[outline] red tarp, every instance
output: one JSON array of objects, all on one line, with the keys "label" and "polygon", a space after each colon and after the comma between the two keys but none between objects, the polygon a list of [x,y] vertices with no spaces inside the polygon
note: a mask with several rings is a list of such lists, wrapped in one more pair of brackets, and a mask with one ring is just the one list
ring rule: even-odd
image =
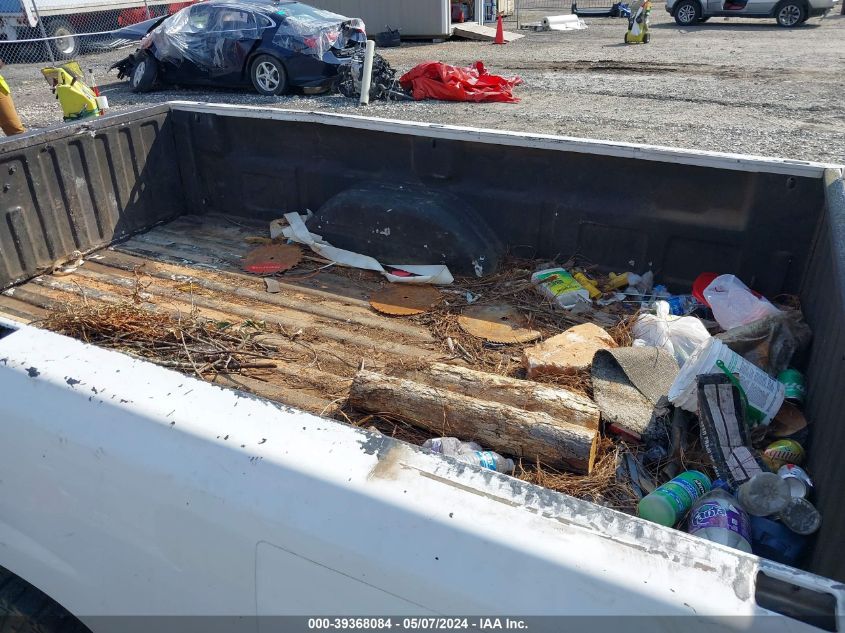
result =
[{"label": "red tarp", "polygon": [[482,62],[478,61],[473,66],[460,68],[439,62],[428,61],[418,65],[400,78],[401,87],[406,90],[412,89],[414,100],[430,99],[482,102],[487,101],[516,103],[520,100],[512,94],[513,87],[522,83],[521,77],[506,78],[488,73]]}]

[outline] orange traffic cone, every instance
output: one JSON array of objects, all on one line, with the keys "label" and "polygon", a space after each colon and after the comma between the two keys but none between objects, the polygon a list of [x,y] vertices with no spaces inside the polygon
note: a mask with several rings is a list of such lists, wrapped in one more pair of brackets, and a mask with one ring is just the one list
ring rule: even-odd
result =
[{"label": "orange traffic cone", "polygon": [[498,45],[502,45],[506,43],[504,36],[503,21],[502,16],[500,13],[497,17],[497,29],[494,44]]}]

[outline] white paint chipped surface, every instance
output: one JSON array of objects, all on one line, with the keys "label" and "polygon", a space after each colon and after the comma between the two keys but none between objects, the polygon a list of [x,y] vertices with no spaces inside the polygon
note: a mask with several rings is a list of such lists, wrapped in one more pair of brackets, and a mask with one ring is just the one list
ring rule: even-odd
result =
[{"label": "white paint chipped surface", "polygon": [[[714,630],[707,616],[763,614],[753,599],[756,572],[761,570],[836,594],[842,609],[843,592],[835,583],[501,475],[423,452],[415,447],[205,383],[142,361],[33,328],[24,327],[0,340],[0,475],[3,509],[0,515],[0,561],[78,613],[219,614],[292,613],[320,592],[332,613],[425,613],[662,615],[695,613],[703,617],[684,621],[684,633]],[[748,620],[748,629],[774,633],[802,629],[793,620]],[[626,630],[654,630],[650,618],[634,618]]]}]

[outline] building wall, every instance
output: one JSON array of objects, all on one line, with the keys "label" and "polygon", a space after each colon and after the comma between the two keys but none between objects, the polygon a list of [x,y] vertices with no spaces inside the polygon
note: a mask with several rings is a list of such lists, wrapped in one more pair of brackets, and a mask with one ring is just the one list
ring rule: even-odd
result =
[{"label": "building wall", "polygon": [[386,30],[387,25],[401,30],[403,37],[445,37],[450,35],[450,0],[307,0],[308,4],[336,12],[349,17],[358,17],[364,20],[368,33],[373,34]]}]

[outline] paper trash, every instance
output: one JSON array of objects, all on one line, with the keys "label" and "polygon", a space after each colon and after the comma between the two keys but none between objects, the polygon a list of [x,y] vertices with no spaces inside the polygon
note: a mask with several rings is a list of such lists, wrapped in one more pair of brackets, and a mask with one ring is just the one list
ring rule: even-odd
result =
[{"label": "paper trash", "polygon": [[455,280],[446,265],[419,265],[389,264],[386,268],[397,269],[411,273],[415,276],[406,277],[392,274],[374,258],[368,256],[334,247],[324,241],[321,236],[309,232],[300,214],[294,212],[283,215],[288,224],[286,227],[280,220],[274,220],[270,226],[271,239],[282,236],[295,242],[306,245],[319,255],[340,265],[379,272],[390,282],[400,283],[446,285],[450,284]]}]

